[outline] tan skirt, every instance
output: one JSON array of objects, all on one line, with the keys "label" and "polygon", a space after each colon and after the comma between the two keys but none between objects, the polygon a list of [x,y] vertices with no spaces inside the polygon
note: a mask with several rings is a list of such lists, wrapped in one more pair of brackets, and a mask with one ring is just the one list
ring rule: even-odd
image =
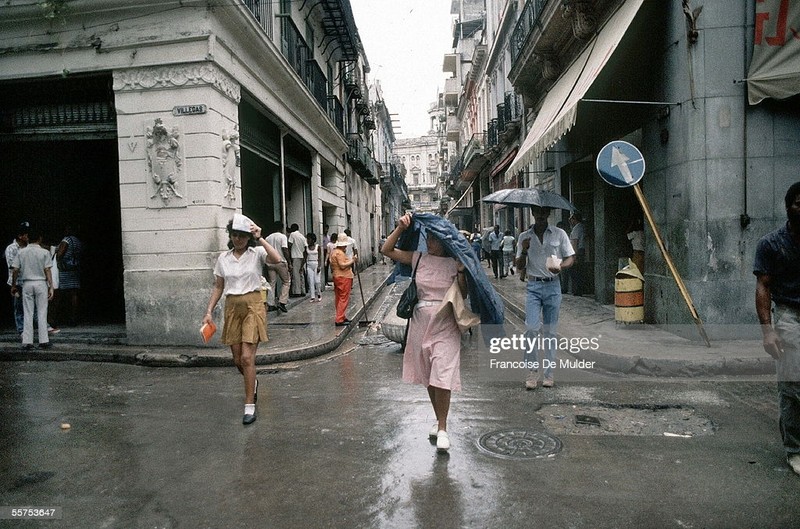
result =
[{"label": "tan skirt", "polygon": [[259,290],[241,295],[229,295],[225,297],[224,320],[224,325],[221,340],[224,345],[233,345],[241,343],[255,344],[268,340],[266,325],[266,311]]}]

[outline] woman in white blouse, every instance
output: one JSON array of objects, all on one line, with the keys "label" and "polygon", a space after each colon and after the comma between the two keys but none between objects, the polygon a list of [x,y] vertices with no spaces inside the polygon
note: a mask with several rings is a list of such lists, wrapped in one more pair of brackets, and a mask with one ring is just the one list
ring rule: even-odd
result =
[{"label": "woman in white blouse", "polygon": [[224,324],[221,339],[223,343],[230,346],[235,364],[244,378],[245,402],[243,424],[250,424],[256,420],[255,404],[257,396],[257,384],[255,368],[255,357],[258,343],[267,340],[266,323],[266,309],[260,294],[262,270],[263,265],[268,262],[273,264],[281,262],[281,255],[261,235],[261,228],[251,222],[249,232],[233,229],[233,220],[226,225],[230,240],[229,245],[231,249],[219,255],[214,270],[215,280],[203,323],[213,323],[212,313],[221,297],[225,295]]}]

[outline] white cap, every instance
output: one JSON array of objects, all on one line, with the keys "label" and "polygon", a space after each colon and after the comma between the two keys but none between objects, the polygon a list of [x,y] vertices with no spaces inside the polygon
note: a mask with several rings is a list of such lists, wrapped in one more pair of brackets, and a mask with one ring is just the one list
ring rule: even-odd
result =
[{"label": "white cap", "polygon": [[232,230],[250,233],[250,227],[253,223],[251,219],[246,216],[239,214],[234,214],[232,225]]}]

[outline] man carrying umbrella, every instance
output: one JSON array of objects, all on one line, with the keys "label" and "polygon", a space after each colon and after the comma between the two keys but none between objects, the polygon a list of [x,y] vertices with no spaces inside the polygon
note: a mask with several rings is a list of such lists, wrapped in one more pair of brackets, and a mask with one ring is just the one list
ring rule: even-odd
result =
[{"label": "man carrying umbrella", "polygon": [[[559,273],[573,265],[575,252],[565,231],[557,227],[548,225],[548,217],[552,208],[533,205],[531,210],[535,223],[531,228],[520,235],[517,246],[517,269],[526,271],[527,279],[526,314],[526,323],[527,333],[533,338],[540,334],[539,343],[544,356],[540,363],[544,368],[543,388],[554,386],[553,367],[555,361],[557,337],[557,326],[562,295]],[[539,370],[532,370],[526,380],[526,389],[536,389],[539,383]],[[546,364],[541,363],[546,360],[550,361]],[[538,360],[532,357],[530,361]]]}]

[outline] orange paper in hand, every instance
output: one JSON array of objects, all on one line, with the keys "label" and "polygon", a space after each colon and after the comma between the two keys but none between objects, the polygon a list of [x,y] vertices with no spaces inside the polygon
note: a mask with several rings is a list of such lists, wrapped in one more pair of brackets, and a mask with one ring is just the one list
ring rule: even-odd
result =
[{"label": "orange paper in hand", "polygon": [[208,343],[211,339],[217,330],[217,326],[212,322],[208,323],[205,323],[201,326],[200,331],[204,343]]}]

